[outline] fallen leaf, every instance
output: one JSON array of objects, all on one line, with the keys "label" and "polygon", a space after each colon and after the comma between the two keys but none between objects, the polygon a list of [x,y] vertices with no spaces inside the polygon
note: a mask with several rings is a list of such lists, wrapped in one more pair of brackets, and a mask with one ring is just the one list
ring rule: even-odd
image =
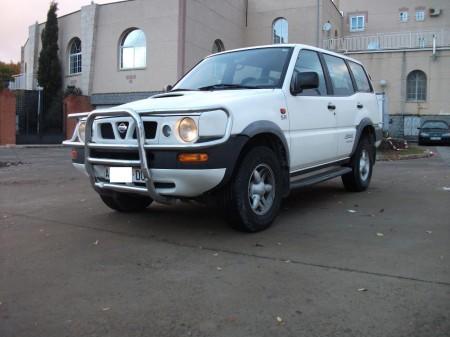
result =
[{"label": "fallen leaf", "polygon": [[94,245],[98,245],[99,244],[99,240],[97,240],[92,244]]},{"label": "fallen leaf", "polygon": [[102,311],[108,311],[112,308],[108,307],[104,307],[103,306]]},{"label": "fallen leaf", "polygon": [[385,235],[382,233],[378,232],[376,235],[379,237],[383,237]]},{"label": "fallen leaf", "polygon": [[358,292],[365,292],[368,290],[365,288],[360,288],[359,287]]},{"label": "fallen leaf", "polygon": [[283,319],[279,316],[277,316],[276,319],[279,324],[283,323]]},{"label": "fallen leaf", "polygon": [[426,233],[428,234],[432,234],[432,231],[431,230],[427,230]]},{"label": "fallen leaf", "polygon": [[350,212],[348,213],[355,213],[358,211],[350,209],[346,211]]}]

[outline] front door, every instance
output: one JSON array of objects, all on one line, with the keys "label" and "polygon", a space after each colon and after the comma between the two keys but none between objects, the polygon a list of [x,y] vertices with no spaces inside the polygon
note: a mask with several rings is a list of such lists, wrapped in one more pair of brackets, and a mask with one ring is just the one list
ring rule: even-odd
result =
[{"label": "front door", "polygon": [[289,112],[290,124],[291,158],[291,172],[326,163],[335,160],[337,155],[336,117],[330,97],[327,97],[327,89],[324,72],[322,66],[318,53],[307,49],[302,49],[299,54],[295,67],[294,76],[301,76],[301,72],[317,72],[319,79],[319,88],[304,90],[301,94],[294,96],[290,93],[287,94],[287,99]]}]

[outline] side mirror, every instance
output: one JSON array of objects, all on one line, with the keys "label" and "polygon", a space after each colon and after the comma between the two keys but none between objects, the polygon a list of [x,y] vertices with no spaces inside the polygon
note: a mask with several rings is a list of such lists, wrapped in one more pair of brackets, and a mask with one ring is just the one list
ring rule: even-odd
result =
[{"label": "side mirror", "polygon": [[291,86],[291,92],[293,95],[297,95],[307,89],[315,89],[319,87],[319,78],[317,73],[315,72],[301,72],[295,71],[294,73],[293,80]]},{"label": "side mirror", "polygon": [[166,88],[166,92],[168,92],[172,90],[173,89],[173,85],[167,85]]}]

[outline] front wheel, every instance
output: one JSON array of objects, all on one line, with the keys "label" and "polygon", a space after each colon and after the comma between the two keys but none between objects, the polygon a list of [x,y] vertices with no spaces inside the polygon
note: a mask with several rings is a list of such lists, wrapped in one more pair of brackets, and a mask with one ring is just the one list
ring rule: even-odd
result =
[{"label": "front wheel", "polygon": [[100,197],[105,204],[112,209],[121,212],[138,212],[143,210],[149,206],[153,201],[151,198],[132,194],[113,192],[115,193],[109,194],[100,194]]},{"label": "front wheel", "polygon": [[373,161],[375,157],[374,153],[375,149],[373,143],[371,143],[368,137],[364,137],[360,142],[351,160],[351,165],[352,171],[342,176],[342,180],[344,185],[347,190],[354,192],[361,192],[367,189],[370,183],[372,175],[374,162]]},{"label": "front wheel", "polygon": [[225,192],[224,209],[226,218],[232,227],[238,230],[246,232],[257,232],[265,229],[269,227],[277,215],[280,208],[282,196],[282,170],[278,158],[272,150],[266,147],[258,146],[247,152],[237,171]]}]

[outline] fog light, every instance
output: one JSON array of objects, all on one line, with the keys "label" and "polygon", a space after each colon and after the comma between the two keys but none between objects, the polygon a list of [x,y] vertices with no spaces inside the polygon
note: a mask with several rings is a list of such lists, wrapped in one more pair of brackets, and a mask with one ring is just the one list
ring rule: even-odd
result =
[{"label": "fog light", "polygon": [[208,161],[208,154],[204,153],[182,153],[178,155],[178,161],[182,163],[203,163]]}]

